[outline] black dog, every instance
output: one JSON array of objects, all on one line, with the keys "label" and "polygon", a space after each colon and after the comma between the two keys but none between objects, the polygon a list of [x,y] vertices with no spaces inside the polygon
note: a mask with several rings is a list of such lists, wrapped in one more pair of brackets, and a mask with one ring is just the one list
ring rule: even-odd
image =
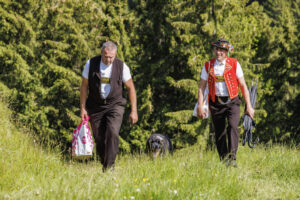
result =
[{"label": "black dog", "polygon": [[154,159],[159,156],[167,153],[173,154],[173,149],[172,144],[170,140],[167,136],[157,133],[153,134],[152,134],[147,141],[146,146],[146,150],[152,159]]}]

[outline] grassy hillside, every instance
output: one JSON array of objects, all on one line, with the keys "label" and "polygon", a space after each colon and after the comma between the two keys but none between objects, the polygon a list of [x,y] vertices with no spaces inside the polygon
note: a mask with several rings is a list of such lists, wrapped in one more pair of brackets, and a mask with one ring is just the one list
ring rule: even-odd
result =
[{"label": "grassy hillside", "polygon": [[115,172],[102,173],[100,164],[95,161],[87,163],[81,163],[69,161],[63,161],[58,153],[41,148],[28,133],[21,129],[17,129],[11,122],[10,112],[5,103],[0,102],[0,155],[0,199],[134,199],[264,199],[300,199],[300,154],[298,150],[280,146],[266,148],[258,147],[252,150],[247,147],[241,147],[238,153],[238,168],[229,168],[218,161],[217,153],[213,151],[201,152],[197,146],[178,151],[172,156],[152,162],[146,155],[119,155]]}]

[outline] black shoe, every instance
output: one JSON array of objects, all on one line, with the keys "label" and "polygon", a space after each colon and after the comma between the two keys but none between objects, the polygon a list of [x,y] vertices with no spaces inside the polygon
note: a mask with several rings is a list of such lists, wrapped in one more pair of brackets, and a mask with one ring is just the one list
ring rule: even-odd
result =
[{"label": "black shoe", "polygon": [[114,164],[113,166],[109,166],[105,167],[102,168],[103,173],[108,172],[113,172],[114,170]]},{"label": "black shoe", "polygon": [[238,166],[236,160],[230,159],[226,159],[225,158],[224,163],[227,167],[232,167],[237,168]]},{"label": "black shoe", "polygon": [[238,166],[236,160],[231,160],[230,159],[229,164],[228,166],[235,167],[233,168],[238,168]]}]

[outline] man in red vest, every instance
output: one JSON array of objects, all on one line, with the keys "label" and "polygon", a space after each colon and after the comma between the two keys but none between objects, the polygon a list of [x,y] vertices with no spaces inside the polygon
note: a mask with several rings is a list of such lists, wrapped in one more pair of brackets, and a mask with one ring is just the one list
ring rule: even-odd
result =
[{"label": "man in red vest", "polygon": [[82,82],[80,92],[80,97],[81,119],[90,118],[91,125],[96,145],[96,149],[103,167],[103,171],[109,168],[113,169],[118,151],[119,139],[119,132],[123,117],[126,100],[123,96],[123,84],[126,86],[131,106],[131,112],[129,116],[132,125],[138,121],[137,105],[136,92],[129,68],[125,63],[116,57],[117,47],[113,42],[109,41],[103,44],[101,51],[101,55],[91,58],[85,65],[82,75]]},{"label": "man in red vest", "polygon": [[[242,94],[246,103],[246,112],[252,119],[254,116],[254,110],[251,105],[249,92],[245,82],[241,66],[235,58],[231,58],[227,56],[229,51],[232,47],[228,41],[222,38],[212,44],[214,51],[215,58],[211,59],[210,61],[206,62],[202,69],[201,78],[198,91],[198,100],[197,115],[203,120],[207,114],[203,107],[203,97],[206,86],[208,83],[209,95],[208,94],[209,102],[209,110],[210,110],[215,131],[215,136],[216,144],[220,160],[225,161],[227,165],[237,166],[236,161],[236,153],[238,148],[239,136],[238,126],[240,118],[240,105],[241,101],[238,95],[239,87],[240,86]],[[226,129],[226,119],[228,124]]]}]

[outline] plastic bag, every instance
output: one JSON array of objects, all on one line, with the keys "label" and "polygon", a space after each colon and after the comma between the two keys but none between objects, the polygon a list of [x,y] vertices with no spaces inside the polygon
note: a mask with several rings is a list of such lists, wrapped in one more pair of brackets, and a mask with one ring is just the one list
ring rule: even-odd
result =
[{"label": "plastic bag", "polygon": [[88,122],[88,120],[85,120],[80,123],[80,125],[74,130],[73,134],[72,145],[72,157],[75,158],[83,159],[91,157],[93,152],[93,141],[89,127]]},{"label": "plastic bag", "polygon": [[[206,112],[206,116],[204,117],[205,119],[209,117],[210,115],[210,113],[208,103],[208,92],[209,94],[208,86],[206,86],[204,93],[204,95],[203,100],[204,98],[203,108]],[[195,105],[193,112],[193,116],[198,117],[197,114],[198,101]]]}]

